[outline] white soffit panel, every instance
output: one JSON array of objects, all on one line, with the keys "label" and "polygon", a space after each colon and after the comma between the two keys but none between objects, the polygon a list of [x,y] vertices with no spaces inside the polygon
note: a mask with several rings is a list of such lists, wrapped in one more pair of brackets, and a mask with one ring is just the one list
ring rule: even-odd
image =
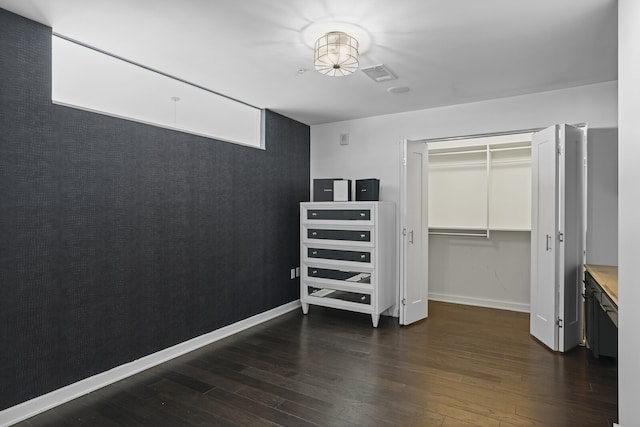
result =
[{"label": "white soffit panel", "polygon": [[261,110],[248,105],[184,82],[133,64],[62,38],[53,35],[52,88],[52,99],[54,103],[185,132],[229,142],[261,148]]}]

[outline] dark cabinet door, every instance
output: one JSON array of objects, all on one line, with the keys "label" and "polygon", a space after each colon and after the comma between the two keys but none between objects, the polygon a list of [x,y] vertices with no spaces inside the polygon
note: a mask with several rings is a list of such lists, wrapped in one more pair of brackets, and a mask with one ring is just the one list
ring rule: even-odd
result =
[{"label": "dark cabinet door", "polygon": [[585,283],[585,319],[586,339],[588,347],[591,349],[595,357],[599,357],[599,355],[596,329],[597,331],[597,311],[598,305],[595,294],[596,290],[594,286],[590,281],[588,277]]},{"label": "dark cabinet door", "polygon": [[618,337],[618,332],[617,327],[607,311],[613,309],[611,302],[603,305],[601,301],[609,301],[607,296],[597,284],[591,275],[588,272],[585,276],[585,326],[587,343],[593,354],[597,359],[601,356],[617,357]]},{"label": "dark cabinet door", "polygon": [[600,355],[612,357],[617,357],[618,337],[618,331],[616,326],[607,313],[605,308],[600,304],[598,304],[597,324],[598,348],[598,354],[596,357]]}]

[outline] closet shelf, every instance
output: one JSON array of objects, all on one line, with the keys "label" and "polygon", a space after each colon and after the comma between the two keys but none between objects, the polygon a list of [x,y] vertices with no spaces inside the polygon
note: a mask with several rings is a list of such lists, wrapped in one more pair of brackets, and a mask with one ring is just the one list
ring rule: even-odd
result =
[{"label": "closet shelf", "polygon": [[486,148],[484,149],[471,150],[455,151],[433,151],[429,152],[429,156],[446,156],[453,155],[472,154],[485,153],[487,152]]},{"label": "closet shelf", "polygon": [[486,168],[486,161],[481,161],[477,162],[448,162],[445,164],[432,164],[434,163],[429,164],[429,168],[433,170],[438,169],[444,169],[457,168],[475,166],[481,166],[482,168]]},{"label": "closet shelf", "polygon": [[519,150],[531,150],[531,146],[529,145],[522,145],[524,146],[512,147],[490,148],[489,151],[492,152],[510,151]]},{"label": "closet shelf", "polygon": [[[476,162],[449,162],[441,164],[430,164],[429,167],[431,170],[444,169],[457,168],[475,166],[486,167],[487,163],[486,161],[480,161]],[[510,164],[514,164],[531,165],[531,159],[520,159],[516,160],[491,160],[491,166],[494,166]]]}]

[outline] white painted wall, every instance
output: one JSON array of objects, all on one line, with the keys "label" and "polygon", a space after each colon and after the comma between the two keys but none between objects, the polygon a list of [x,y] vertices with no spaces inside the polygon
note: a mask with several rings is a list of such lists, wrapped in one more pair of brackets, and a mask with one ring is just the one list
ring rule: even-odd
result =
[{"label": "white painted wall", "polygon": [[638,121],[640,117],[640,24],[640,3],[636,0],[620,0],[618,4],[619,22],[619,130],[619,287],[619,355],[618,359],[619,397],[619,424],[623,427],[631,427],[640,425],[640,408],[637,403],[640,393],[640,340],[637,332],[640,327],[640,311],[636,305],[640,300],[640,282],[637,267],[640,257],[640,222],[638,218],[640,210],[640,127]]},{"label": "white painted wall", "polygon": [[[311,178],[328,178],[339,177],[357,179],[377,177],[381,180],[381,200],[399,202],[399,141],[406,138],[416,140],[520,130],[543,127],[558,123],[587,123],[590,128],[617,128],[617,82],[607,82],[588,86],[466,104],[311,126]],[[457,297],[461,303],[466,298],[484,295],[486,305],[528,306],[530,254],[527,250],[530,238],[529,233],[519,233],[510,237],[507,244],[494,241],[494,246],[472,245],[463,257],[451,249],[452,242],[444,239],[434,239],[430,247],[432,253],[448,253],[452,256],[445,262],[430,262],[430,293]],[[496,276],[505,276],[504,260],[510,260],[520,266],[518,274],[509,273],[509,293],[496,284]],[[476,278],[473,285],[467,281],[454,282],[435,279],[462,275]],[[485,270],[465,262],[469,258],[482,260]],[[350,145],[339,146],[340,134],[349,134]],[[520,256],[514,257],[513,248],[519,248]],[[468,268],[462,273],[460,268]]]},{"label": "white painted wall", "polygon": [[429,299],[434,300],[529,312],[530,298],[530,265],[531,261],[530,232],[490,231],[491,238],[477,237],[466,237],[430,236],[429,247]]}]

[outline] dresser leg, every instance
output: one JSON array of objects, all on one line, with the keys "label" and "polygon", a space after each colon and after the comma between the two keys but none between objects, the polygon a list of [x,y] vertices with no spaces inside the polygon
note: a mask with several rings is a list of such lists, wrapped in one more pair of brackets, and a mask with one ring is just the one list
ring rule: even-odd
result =
[{"label": "dresser leg", "polygon": [[381,314],[373,314],[371,315],[372,319],[372,323],[374,328],[377,328],[378,326],[380,315]]},{"label": "dresser leg", "polygon": [[307,303],[302,302],[301,304],[302,310],[304,315],[308,314],[309,310],[309,304]]}]

